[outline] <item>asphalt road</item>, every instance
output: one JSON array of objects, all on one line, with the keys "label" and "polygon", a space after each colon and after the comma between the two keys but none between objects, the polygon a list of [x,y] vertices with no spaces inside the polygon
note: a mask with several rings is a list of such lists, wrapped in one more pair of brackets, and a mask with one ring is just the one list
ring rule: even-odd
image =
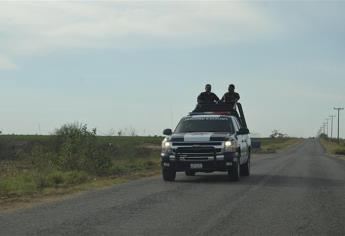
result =
[{"label": "asphalt road", "polygon": [[276,154],[254,156],[252,163],[252,176],[243,178],[238,182],[229,182],[226,175],[220,173],[214,174],[201,174],[195,177],[186,177],[182,173],[177,176],[177,181],[173,183],[164,183],[159,176],[131,182],[106,189],[90,192],[69,200],[37,206],[35,208],[0,214],[0,235],[297,235],[345,235],[345,161],[339,160],[325,156],[322,148],[318,142],[310,139],[292,149]]}]

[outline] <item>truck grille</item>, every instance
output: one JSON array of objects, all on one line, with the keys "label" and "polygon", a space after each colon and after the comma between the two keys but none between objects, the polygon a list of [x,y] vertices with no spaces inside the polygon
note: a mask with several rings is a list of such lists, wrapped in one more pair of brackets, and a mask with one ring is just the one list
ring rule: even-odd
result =
[{"label": "truck grille", "polygon": [[176,154],[179,155],[198,156],[212,156],[219,152],[221,152],[221,148],[207,147],[178,147],[175,151]]},{"label": "truck grille", "polygon": [[176,159],[181,160],[208,160],[216,158],[216,155],[222,154],[222,142],[214,142],[211,141],[207,142],[172,142],[172,150],[175,155]]},{"label": "truck grille", "polygon": [[204,142],[200,143],[196,142],[174,142],[173,141],[172,146],[221,146],[222,144],[222,142]]}]

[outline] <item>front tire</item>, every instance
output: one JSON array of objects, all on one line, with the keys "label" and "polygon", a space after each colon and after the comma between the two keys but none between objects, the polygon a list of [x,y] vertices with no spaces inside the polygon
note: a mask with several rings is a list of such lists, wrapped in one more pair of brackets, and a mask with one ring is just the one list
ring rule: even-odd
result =
[{"label": "front tire", "polygon": [[232,168],[229,172],[228,170],[229,177],[231,181],[239,181],[240,179],[240,165],[239,160],[240,162],[239,157],[236,162],[233,162]]},{"label": "front tire", "polygon": [[172,182],[175,181],[176,175],[176,171],[170,168],[163,168],[162,171],[162,176],[164,181]]},{"label": "front tire", "polygon": [[246,163],[242,165],[241,164],[241,168],[240,170],[241,176],[249,176],[250,174],[250,150],[248,152],[248,159]]}]

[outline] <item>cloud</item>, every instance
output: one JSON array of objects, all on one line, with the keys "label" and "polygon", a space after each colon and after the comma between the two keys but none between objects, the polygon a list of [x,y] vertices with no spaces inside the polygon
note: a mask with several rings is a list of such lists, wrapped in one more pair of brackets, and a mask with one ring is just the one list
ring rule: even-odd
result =
[{"label": "cloud", "polygon": [[4,56],[0,55],[0,70],[13,70],[17,69],[17,65],[10,61],[9,59]]},{"label": "cloud", "polygon": [[24,2],[0,2],[0,50],[9,54],[30,54],[44,53],[56,50],[74,48],[140,48],[154,45],[187,46],[210,44],[222,44],[243,41],[254,40],[253,36],[262,37],[277,28],[270,19],[255,8],[255,4],[244,4],[237,2],[219,2],[215,3],[209,2],[135,2],[34,2],[30,3]]}]

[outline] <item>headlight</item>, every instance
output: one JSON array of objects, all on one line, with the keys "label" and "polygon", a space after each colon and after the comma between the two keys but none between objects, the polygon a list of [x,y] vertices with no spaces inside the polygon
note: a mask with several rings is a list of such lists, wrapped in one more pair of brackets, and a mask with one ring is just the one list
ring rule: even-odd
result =
[{"label": "headlight", "polygon": [[236,147],[237,147],[236,141],[233,140],[229,141],[230,140],[224,142],[224,151],[232,152],[236,151]]},{"label": "headlight", "polygon": [[172,146],[172,143],[166,139],[164,139],[162,143],[162,152],[166,152],[165,153],[170,151]]},{"label": "headlight", "polygon": [[232,143],[231,141],[226,141],[224,144],[225,147],[227,148],[231,147]]}]

